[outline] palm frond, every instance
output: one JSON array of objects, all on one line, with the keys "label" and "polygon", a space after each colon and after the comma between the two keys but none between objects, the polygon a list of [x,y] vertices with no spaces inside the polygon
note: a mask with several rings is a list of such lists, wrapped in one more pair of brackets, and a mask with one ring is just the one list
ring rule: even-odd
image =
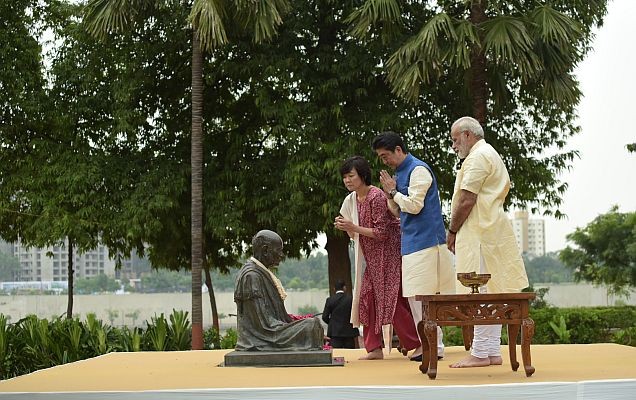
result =
[{"label": "palm frond", "polygon": [[444,57],[449,60],[451,64],[463,69],[468,69],[471,64],[470,60],[472,47],[480,45],[478,34],[474,24],[467,20],[457,20],[454,26],[454,30],[456,35],[456,39],[449,49],[450,53]]},{"label": "palm frond", "polygon": [[96,38],[103,39],[111,32],[120,32],[127,28],[133,20],[136,15],[155,1],[149,0],[89,0],[84,9],[84,20],[87,25],[88,32]]},{"label": "palm frond", "polygon": [[485,51],[490,57],[493,62],[504,65],[514,65],[522,77],[527,78],[535,76],[541,70],[541,66],[537,56],[533,51],[534,42],[523,21],[517,18],[506,16],[499,16],[491,19],[482,25],[485,32],[483,46]]},{"label": "palm frond", "polygon": [[[439,13],[429,20],[416,35],[411,38],[394,53],[390,57],[387,62],[389,80],[395,93],[413,101],[419,96],[419,87],[420,83],[429,84],[440,75],[443,63],[451,62],[458,37],[455,31],[452,18],[444,13]],[[463,35],[468,34],[464,30]]]},{"label": "palm frond", "polygon": [[564,73],[557,76],[552,76],[542,80],[541,85],[546,100],[552,101],[557,104],[578,104],[582,93],[580,92],[578,83],[573,75],[568,73]]},{"label": "palm frond", "polygon": [[225,9],[226,5],[223,0],[195,0],[188,19],[193,28],[198,32],[201,49],[207,51],[225,44],[228,42],[225,25],[226,15]]},{"label": "palm frond", "polygon": [[365,37],[371,27],[381,22],[386,33],[391,33],[395,27],[401,25],[402,19],[401,9],[397,0],[368,0],[355,10],[345,19],[345,23],[352,25],[350,31],[354,37],[361,38]]},{"label": "palm frond", "polygon": [[536,36],[546,43],[557,45],[569,45],[572,43],[578,42],[582,34],[581,24],[564,14],[554,9],[548,5],[537,6],[530,14],[529,18],[532,22],[534,27]]},{"label": "palm frond", "polygon": [[238,0],[235,2],[238,19],[244,27],[253,29],[254,41],[257,43],[265,42],[272,39],[277,34],[277,28],[282,22],[282,15],[290,9],[290,5],[288,0]]},{"label": "palm frond", "polygon": [[[416,102],[419,96],[421,82],[430,82],[438,75],[431,72],[435,69],[423,61],[418,62],[414,62],[401,68],[390,68],[388,74],[388,80],[390,81],[392,90],[394,94],[401,96],[414,103]],[[388,62],[392,62],[390,58]]]}]

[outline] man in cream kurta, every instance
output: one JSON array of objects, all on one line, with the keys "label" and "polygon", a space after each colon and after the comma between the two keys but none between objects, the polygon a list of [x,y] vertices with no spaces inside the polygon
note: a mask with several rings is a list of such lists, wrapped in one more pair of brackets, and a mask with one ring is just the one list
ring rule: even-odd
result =
[{"label": "man in cream kurta", "polygon": [[[504,202],[510,188],[510,178],[502,159],[493,147],[484,140],[483,130],[478,121],[470,117],[464,117],[457,120],[451,128],[452,147],[464,161],[457,175],[451,207],[452,211],[447,240],[448,248],[454,252],[457,272],[466,272],[491,273],[491,279],[483,290],[491,293],[518,292],[529,285],[525,269],[511,224],[503,208]],[[452,365],[454,368],[498,365],[502,363],[500,348],[501,325],[478,325],[474,327],[475,332],[470,356]],[[457,292],[466,292],[467,288],[463,287],[457,282]]]}]

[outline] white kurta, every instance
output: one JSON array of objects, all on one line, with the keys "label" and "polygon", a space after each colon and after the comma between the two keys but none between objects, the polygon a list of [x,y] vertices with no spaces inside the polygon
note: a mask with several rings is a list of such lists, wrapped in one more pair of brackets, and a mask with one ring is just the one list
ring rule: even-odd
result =
[{"label": "white kurta", "polygon": [[[504,202],[510,188],[510,178],[502,159],[493,147],[481,139],[472,148],[464,161],[456,179],[451,208],[454,210],[458,203],[460,193],[462,189],[478,194],[476,203],[465,221],[457,233],[455,247],[456,272],[480,272],[480,256],[482,256],[492,276],[487,285],[489,293],[517,292],[529,285],[525,269],[511,224],[503,208]],[[457,281],[457,292],[464,292],[468,290]]]}]

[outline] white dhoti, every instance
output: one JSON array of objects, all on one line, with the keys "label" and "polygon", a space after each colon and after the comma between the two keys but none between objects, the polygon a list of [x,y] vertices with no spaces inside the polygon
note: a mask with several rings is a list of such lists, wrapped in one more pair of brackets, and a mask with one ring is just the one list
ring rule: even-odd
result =
[{"label": "white dhoti", "polygon": [[445,244],[441,244],[406,255],[402,256],[402,288],[404,297],[412,297],[418,295],[426,295],[439,293],[444,294],[451,294],[455,293],[455,272],[453,264],[452,254],[447,248]]},{"label": "white dhoti", "polygon": [[[407,255],[402,256],[402,280],[403,296],[408,298],[408,300],[416,327],[422,319],[422,309],[421,302],[415,299],[415,295],[426,295],[439,293],[446,294],[450,294],[455,293],[455,272],[453,264],[452,254],[447,248],[445,244],[424,249]],[[443,335],[441,328],[437,326],[437,339],[438,355],[443,356],[444,352]]]},{"label": "white dhoti", "polygon": [[[471,351],[471,355],[480,358],[487,358],[493,356],[501,356],[501,337],[502,325],[498,324],[499,325],[474,325],[474,334]],[[480,273],[485,274],[489,273],[485,260],[482,255],[480,263]],[[483,285],[480,289],[480,293],[487,293],[487,287]]]}]

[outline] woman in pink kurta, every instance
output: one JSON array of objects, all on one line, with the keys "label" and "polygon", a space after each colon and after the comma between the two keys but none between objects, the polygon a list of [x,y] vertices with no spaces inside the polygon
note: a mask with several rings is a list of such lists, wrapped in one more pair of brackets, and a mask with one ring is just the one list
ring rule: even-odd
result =
[{"label": "woman in pink kurta", "polygon": [[392,323],[402,345],[407,351],[419,347],[420,343],[407,301],[401,294],[401,272],[400,229],[399,220],[389,211],[383,190],[371,185],[371,171],[368,163],[364,158],[356,156],[346,160],[340,170],[345,185],[350,192],[356,192],[358,224],[342,216],[336,217],[335,228],[348,232],[352,237],[357,233],[366,264],[360,291],[359,320],[363,327],[365,347],[368,353],[363,359],[383,359],[381,326]]}]

